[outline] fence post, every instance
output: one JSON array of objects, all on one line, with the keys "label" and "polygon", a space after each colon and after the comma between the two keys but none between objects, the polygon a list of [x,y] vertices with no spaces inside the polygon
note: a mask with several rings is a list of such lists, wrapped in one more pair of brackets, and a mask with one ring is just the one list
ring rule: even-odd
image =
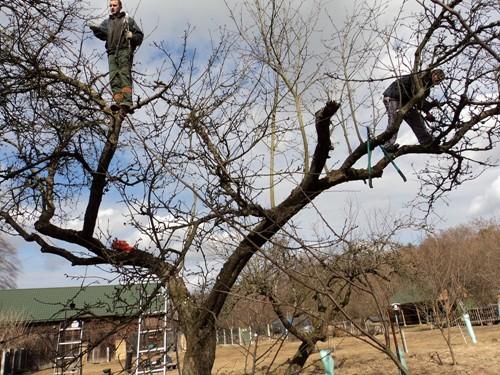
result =
[{"label": "fence post", "polygon": [[233,327],[230,328],[231,340],[231,345],[234,345],[234,338]]},{"label": "fence post", "polygon": [[2,353],[2,358],[0,370],[0,375],[10,375],[10,351],[8,350],[3,350]]},{"label": "fence post", "polygon": [[13,354],[11,360],[11,365],[12,365],[11,369],[11,374],[15,375],[17,374],[19,358],[20,353],[18,349],[13,349]]},{"label": "fence post", "polygon": [[403,324],[406,328],[407,325],[404,314],[404,311],[401,307],[401,314],[403,322]]},{"label": "fence post", "polygon": [[415,304],[415,307],[416,311],[419,324],[420,325],[422,325],[422,323],[420,315],[419,309]]},{"label": "fence post", "polygon": [[482,314],[481,309],[476,309],[479,321],[481,326],[483,326],[483,321],[481,317]]},{"label": "fence post", "polygon": [[24,370],[27,369],[28,355],[28,350],[24,348],[22,348],[21,351],[20,360],[20,364],[19,368],[20,370]]},{"label": "fence post", "polygon": [[237,344],[242,345],[242,340],[241,329],[242,328],[238,327],[238,333],[239,343]]},{"label": "fence post", "polygon": [[227,344],[226,335],[226,330],[224,329],[222,329],[223,335],[223,345],[226,345]]},{"label": "fence post", "polygon": [[21,370],[22,351],[24,349],[15,349],[14,356],[13,372],[16,373],[19,371],[17,370]]}]

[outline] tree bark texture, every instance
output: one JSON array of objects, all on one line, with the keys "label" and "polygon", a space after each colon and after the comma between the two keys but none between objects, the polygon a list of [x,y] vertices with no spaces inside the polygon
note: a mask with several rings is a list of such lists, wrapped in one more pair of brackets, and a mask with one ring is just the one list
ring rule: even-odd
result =
[{"label": "tree bark texture", "polygon": [[211,375],[215,358],[216,340],[216,333],[214,325],[200,327],[194,322],[193,326],[198,328],[185,332],[187,345],[187,349],[183,360],[182,373],[184,375]]}]

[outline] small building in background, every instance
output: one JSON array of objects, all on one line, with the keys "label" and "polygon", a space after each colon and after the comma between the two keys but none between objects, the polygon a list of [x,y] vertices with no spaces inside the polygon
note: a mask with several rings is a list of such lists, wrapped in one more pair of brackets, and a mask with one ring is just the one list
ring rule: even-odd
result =
[{"label": "small building in background", "polygon": [[0,290],[0,350],[9,351],[12,363],[17,349],[22,348],[22,358],[16,366],[33,369],[51,367],[57,355],[61,330],[78,321],[82,328],[81,352],[83,360],[96,363],[118,359],[125,365],[127,352],[136,352],[138,318],[140,314],[141,296],[155,290],[155,284],[146,285],[96,285],[77,287],[63,287],[53,288]]}]

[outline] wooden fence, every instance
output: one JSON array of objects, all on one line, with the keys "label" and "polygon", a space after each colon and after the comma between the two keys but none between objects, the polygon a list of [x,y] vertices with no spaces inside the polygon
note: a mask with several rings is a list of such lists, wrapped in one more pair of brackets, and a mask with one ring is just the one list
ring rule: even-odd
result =
[{"label": "wooden fence", "polygon": [[[260,340],[273,340],[279,337],[289,340],[295,340],[295,336],[285,333],[276,331],[271,324],[255,329],[251,327],[223,329],[217,329],[217,345],[247,345],[253,341],[258,334]],[[482,307],[469,309],[468,312],[473,325],[484,325],[500,323],[500,305],[489,305]],[[337,321],[330,324],[329,335],[336,334],[334,335],[343,334],[358,336],[363,333],[350,321]],[[369,320],[363,320],[357,319],[356,323],[371,334],[375,335],[384,333],[385,327],[382,322],[373,322]],[[457,324],[464,326],[462,315],[457,311],[451,319],[454,325]],[[426,316],[425,322],[433,323],[432,315]],[[399,322],[400,325],[406,325],[402,318]]]},{"label": "wooden fence", "polygon": [[468,312],[472,324],[477,325],[483,325],[492,324],[500,321],[500,305],[489,305],[489,306],[477,308],[469,309]]},{"label": "wooden fence", "polygon": [[5,350],[0,350],[0,375],[11,375],[19,373],[28,369],[28,351],[24,349],[9,349]]}]

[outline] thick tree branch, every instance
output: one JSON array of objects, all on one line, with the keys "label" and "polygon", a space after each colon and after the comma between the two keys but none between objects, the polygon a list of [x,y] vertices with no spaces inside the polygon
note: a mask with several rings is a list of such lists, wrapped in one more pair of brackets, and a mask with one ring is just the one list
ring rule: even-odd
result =
[{"label": "thick tree branch", "polygon": [[[323,168],[330,149],[329,126],[331,118],[340,106],[334,102],[328,102],[323,109],[318,112],[316,126],[318,138],[318,143],[315,150],[310,172],[305,175],[300,185],[280,204],[274,209],[267,211],[267,217],[260,221],[229,257],[220,271],[213,288],[205,303],[206,309],[216,316],[220,313],[229,292],[242,270],[257,250],[270,240],[296,213],[324,190],[328,186],[322,186],[318,188],[317,184],[319,173]],[[203,313],[205,319],[209,317],[208,313]]]},{"label": "thick tree branch", "polygon": [[106,143],[105,143],[96,169],[93,175],[92,183],[90,187],[90,194],[84,218],[84,222],[82,232],[83,236],[88,237],[92,237],[95,227],[99,209],[104,195],[104,191],[108,181],[109,167],[118,146],[118,141],[123,120],[123,117],[116,115],[111,118],[111,124],[108,131]]}]

